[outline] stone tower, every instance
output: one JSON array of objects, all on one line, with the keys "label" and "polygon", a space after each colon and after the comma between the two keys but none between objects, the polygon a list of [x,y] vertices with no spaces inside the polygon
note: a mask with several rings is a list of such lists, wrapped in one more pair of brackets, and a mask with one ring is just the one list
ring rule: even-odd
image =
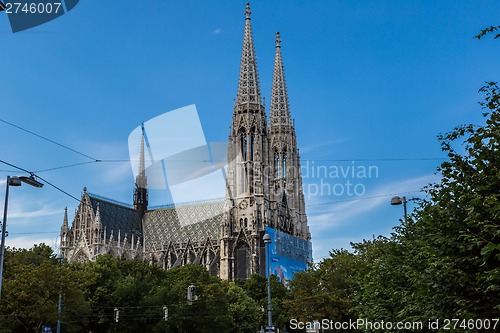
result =
[{"label": "stone tower", "polygon": [[245,279],[254,273],[260,272],[259,263],[262,230],[264,225],[263,220],[267,215],[265,211],[268,207],[269,187],[266,168],[268,164],[268,139],[265,109],[261,97],[251,23],[251,10],[247,2],[245,14],[245,23],[238,89],[234,107],[231,131],[228,140],[228,168],[226,194],[225,211],[221,233],[220,264],[220,277],[231,280],[236,278]]},{"label": "stone tower", "polygon": [[276,51],[275,56],[270,107],[269,143],[270,181],[270,209],[271,213],[269,226],[276,229],[298,237],[306,239],[310,238],[307,226],[307,218],[305,212],[305,204],[302,186],[302,179],[300,165],[300,158],[296,138],[294,123],[290,115],[288,96],[281,52],[281,41],[279,32],[277,32],[275,42]]},{"label": "stone tower", "polygon": [[144,154],[145,152],[144,148],[145,140],[145,134],[144,127],[142,124],[142,132],[139,161],[138,174],[136,178],[135,188],[134,195],[134,207],[137,211],[139,215],[139,219],[142,221],[144,214],[147,209],[148,205],[148,201],[147,180],[145,169],[145,158]]},{"label": "stone tower", "polygon": [[267,125],[264,103],[262,102],[252,32],[250,7],[247,2],[245,14],[245,25],[239,77],[238,90],[234,107],[231,130],[228,140],[228,169],[226,185],[226,196],[221,226],[220,255],[220,277],[226,279],[245,279],[255,273],[265,275],[265,251],[262,239],[266,226],[305,239],[310,239],[307,227],[300,169],[300,161],[293,122],[290,116],[282,59],[279,32],[276,36],[276,53],[272,91],[270,126]]}]

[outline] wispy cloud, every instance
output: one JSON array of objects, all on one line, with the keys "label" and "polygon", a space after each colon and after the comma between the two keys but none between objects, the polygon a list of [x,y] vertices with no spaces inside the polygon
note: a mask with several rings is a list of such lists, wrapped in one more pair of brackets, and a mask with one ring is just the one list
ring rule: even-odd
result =
[{"label": "wispy cloud", "polygon": [[[406,192],[412,192],[420,189],[427,184],[440,180],[437,175],[431,174],[408,179],[400,181],[396,181],[379,186],[374,190],[364,196],[345,198],[339,196],[337,201],[334,196],[317,196],[308,201],[307,211],[309,225],[313,238],[313,243],[316,250],[323,255],[328,252],[331,248],[350,248],[349,242],[354,241],[360,241],[364,238],[358,236],[354,237],[340,238],[335,235],[341,230],[345,233],[346,228],[352,229],[352,225],[364,218],[366,219],[366,214],[374,212],[384,206],[387,206],[391,196],[396,195],[405,195],[408,199],[414,194],[406,194]],[[385,229],[390,230],[390,226]],[[417,192],[414,196],[418,196]]]},{"label": "wispy cloud", "polygon": [[[60,208],[57,203],[50,202],[38,199],[36,196],[32,197],[28,195],[23,195],[19,198],[9,198],[8,215],[8,221],[16,220],[16,224],[25,222],[29,222],[41,218],[45,218],[58,216],[62,216],[63,208]],[[37,199],[39,200],[32,200]]]},{"label": "wispy cloud", "polygon": [[221,34],[223,30],[221,29],[223,28],[217,28],[213,30],[212,33],[213,35],[217,35]]},{"label": "wispy cloud", "polygon": [[337,139],[325,141],[318,142],[313,144],[305,145],[300,147],[301,154],[314,152],[314,151],[318,150],[323,149],[327,147],[340,144],[349,141],[349,139],[347,138],[337,138]]}]

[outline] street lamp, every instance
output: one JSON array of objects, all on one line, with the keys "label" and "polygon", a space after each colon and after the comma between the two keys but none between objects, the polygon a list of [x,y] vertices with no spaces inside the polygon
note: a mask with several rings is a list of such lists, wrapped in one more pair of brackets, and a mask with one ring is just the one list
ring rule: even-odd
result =
[{"label": "street lamp", "polygon": [[264,234],[263,239],[266,249],[266,253],[267,257],[266,262],[268,276],[267,277],[267,284],[268,302],[267,306],[268,312],[268,327],[272,327],[272,316],[271,295],[271,291],[270,282],[271,276],[270,255],[269,246],[272,242],[271,237],[268,233]]},{"label": "street lamp", "polygon": [[406,207],[407,201],[405,196],[402,197],[402,198],[398,196],[394,196],[391,200],[391,205],[399,205],[403,204],[404,210],[404,218],[405,222],[407,218],[407,205]]},{"label": "street lamp", "polygon": [[44,184],[36,180],[32,174],[31,176],[27,177],[24,176],[20,177],[13,177],[7,176],[6,185],[6,189],[4,209],[4,215],[2,223],[2,227],[1,242],[0,249],[1,247],[0,268],[0,300],[1,298],[1,292],[3,279],[3,269],[5,253],[5,242],[7,219],[7,213],[9,190],[9,186],[21,186],[21,181],[32,186],[40,188],[43,187]]},{"label": "street lamp", "polygon": [[[60,330],[61,322],[60,324],[60,319],[62,311],[62,282],[61,284],[59,294],[58,313],[57,328],[56,332],[58,333],[62,332]],[[64,264],[64,256],[60,253],[56,256],[56,260],[60,260],[61,262],[61,268]]]}]

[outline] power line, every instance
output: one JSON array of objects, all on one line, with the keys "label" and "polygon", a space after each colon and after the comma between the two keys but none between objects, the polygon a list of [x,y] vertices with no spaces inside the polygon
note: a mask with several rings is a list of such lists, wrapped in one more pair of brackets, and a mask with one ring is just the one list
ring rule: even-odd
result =
[{"label": "power line", "polygon": [[28,133],[44,140],[52,143],[66,149],[85,157],[91,159],[95,161],[99,161],[96,159],[90,156],[64,145],[57,142],[48,138],[16,125],[5,120],[0,118],[0,121],[11,126]]},{"label": "power line", "polygon": [[0,160],[0,164],[1,163],[5,164],[14,168],[30,174],[31,174],[33,173],[25,169],[12,164],[2,160]]},{"label": "power line", "polygon": [[91,161],[78,163],[56,167],[34,171],[37,173],[45,172],[47,171],[51,171],[55,170],[68,168],[77,166],[89,164],[101,162],[103,162],[99,160],[94,160],[96,161]]},{"label": "power line", "polygon": [[420,190],[412,190],[414,191],[398,192],[399,193],[385,194],[380,195],[365,197],[361,197],[350,199],[335,201],[331,201],[323,203],[316,204],[306,205],[306,207],[312,207],[326,205],[341,203],[353,201],[372,199],[397,195],[414,193],[418,193],[423,192]]},{"label": "power line", "polygon": [[89,164],[100,163],[117,163],[130,162],[130,160],[126,159],[118,159],[114,160],[97,160],[72,164],[56,167],[45,169],[35,171],[33,172],[38,173],[56,170],[68,168],[78,166]]},{"label": "power line", "polygon": [[0,160],[0,164],[1,163],[5,164],[22,171],[28,173],[32,176],[36,177],[40,179],[46,183],[59,191],[76,200],[80,203],[80,199],[79,199],[65,191],[55,185],[43,178],[37,175],[35,175],[35,173],[7,162],[2,160]]}]

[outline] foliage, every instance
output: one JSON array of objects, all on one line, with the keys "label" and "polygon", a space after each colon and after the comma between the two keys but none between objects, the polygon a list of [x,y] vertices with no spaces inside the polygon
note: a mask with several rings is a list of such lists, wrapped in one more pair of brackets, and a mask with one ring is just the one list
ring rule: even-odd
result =
[{"label": "foliage", "polygon": [[[487,119],[484,126],[459,126],[449,133],[439,136],[443,151],[447,153],[449,159],[440,166],[441,181],[426,188],[428,199],[420,201],[419,206],[401,225],[395,228],[395,233],[388,239],[382,238],[354,245],[358,254],[366,264],[367,270],[363,275],[357,308],[361,317],[373,320],[400,321],[426,321],[430,319],[457,318],[463,319],[498,318],[500,314],[500,192],[500,114],[499,91],[496,83],[489,83],[480,90],[487,95],[481,106],[485,109],[484,115]],[[461,144],[461,149],[456,149],[457,141]]]},{"label": "foliage", "polygon": [[[491,26],[481,30],[481,31],[477,36],[476,34],[475,38],[480,39],[486,35],[496,31],[498,31],[500,30],[500,26]],[[496,34],[494,38],[496,38],[494,39],[500,38],[500,34]]]},{"label": "foliage", "polygon": [[[284,304],[289,297],[289,292],[286,286],[278,280],[276,275],[271,275],[270,283],[271,291],[271,299],[272,317],[273,325],[284,328],[291,318]],[[259,320],[259,325],[267,324],[268,320],[268,311],[267,278],[256,274],[255,274],[245,281],[240,283],[245,292],[255,301],[261,313]]]},{"label": "foliage", "polygon": [[55,325],[58,318],[58,306],[60,289],[62,291],[64,299],[76,309],[83,310],[85,306],[82,289],[86,285],[84,276],[78,274],[66,267],[62,267],[55,257],[50,247],[40,243],[29,250],[21,249],[6,250],[2,294],[0,305],[0,326],[4,332],[13,332],[40,331],[43,325]]},{"label": "foliage", "polygon": [[345,250],[335,250],[330,253],[330,257],[315,265],[311,265],[307,271],[296,273],[293,280],[290,283],[290,290],[291,298],[285,302],[285,306],[288,311],[289,318],[293,318],[302,322],[311,322],[315,320],[329,319],[338,322],[348,322],[350,319],[355,321],[356,317],[354,313],[355,296],[359,288],[357,276],[358,272],[362,267],[362,264],[357,256]]},{"label": "foliage", "polygon": [[[40,245],[28,250],[7,250],[4,274],[4,291],[0,305],[0,332],[39,332],[42,326],[48,325],[55,328],[58,317],[59,293],[62,289],[63,302],[61,322],[63,332],[186,332],[219,332],[254,333],[261,324],[261,313],[259,305],[240,286],[233,282],[224,281],[210,275],[204,267],[197,265],[189,265],[168,270],[143,261],[118,259],[105,255],[98,257],[96,261],[83,264],[66,264],[62,267],[48,246]],[[190,305],[187,301],[185,291],[190,284],[195,284],[199,298]],[[119,319],[115,322],[114,313],[115,308],[119,310]],[[164,320],[165,306],[168,310],[168,319]]]}]

